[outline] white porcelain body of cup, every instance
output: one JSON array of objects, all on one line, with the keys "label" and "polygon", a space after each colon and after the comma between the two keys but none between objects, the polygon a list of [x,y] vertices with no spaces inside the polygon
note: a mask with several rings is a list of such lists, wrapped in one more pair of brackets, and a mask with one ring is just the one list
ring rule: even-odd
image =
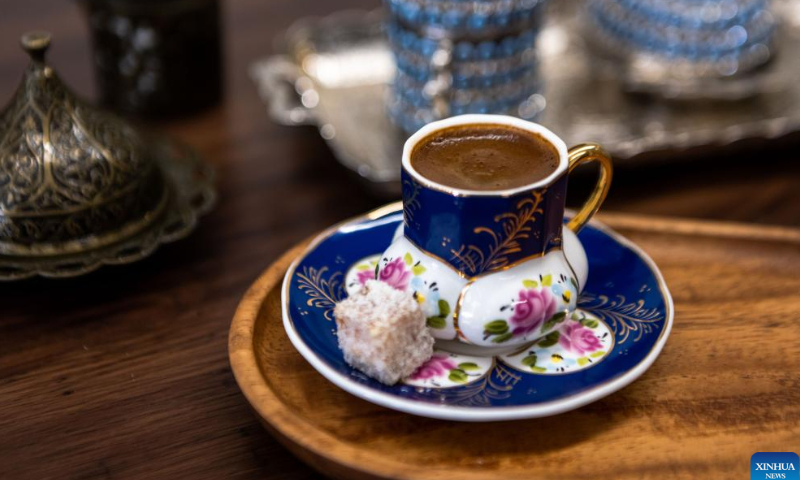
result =
[{"label": "white porcelain body of cup", "polygon": [[[588,276],[588,265],[584,251],[575,235],[597,210],[607,194],[612,173],[611,159],[598,144],[583,144],[570,148],[555,134],[541,125],[503,115],[462,115],[428,124],[409,138],[404,145],[401,174],[404,219],[402,232],[385,252],[376,268],[376,277],[400,290],[410,290],[423,307],[428,325],[437,339],[454,342],[449,349],[489,354],[517,349],[552,332],[554,340],[558,328],[576,308],[578,295]],[[411,160],[417,145],[445,130],[467,125],[516,130],[534,135],[551,144],[558,156],[558,164],[548,175],[532,183],[501,190],[472,190],[456,188],[435,182],[419,173]],[[586,202],[565,225],[564,218],[568,175],[576,166],[596,161],[601,167],[596,187]]]},{"label": "white porcelain body of cup", "polygon": [[[588,261],[584,250],[576,234],[565,228],[563,234],[563,248],[504,270],[469,279],[462,276],[448,264],[422,251],[405,237],[401,224],[392,243],[379,260],[379,279],[412,293],[421,306],[428,320],[428,325],[441,348],[456,353],[476,355],[494,355],[515,350],[557,329],[560,322],[576,308],[577,298],[588,277]],[[564,316],[556,315],[562,311]]]}]

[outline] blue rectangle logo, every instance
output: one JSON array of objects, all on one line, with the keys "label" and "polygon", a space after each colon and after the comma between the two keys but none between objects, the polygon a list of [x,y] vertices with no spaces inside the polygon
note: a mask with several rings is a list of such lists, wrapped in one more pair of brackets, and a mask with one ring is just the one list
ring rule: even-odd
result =
[{"label": "blue rectangle logo", "polygon": [[758,452],[751,456],[751,480],[800,480],[800,459],[796,453],[788,452]]}]

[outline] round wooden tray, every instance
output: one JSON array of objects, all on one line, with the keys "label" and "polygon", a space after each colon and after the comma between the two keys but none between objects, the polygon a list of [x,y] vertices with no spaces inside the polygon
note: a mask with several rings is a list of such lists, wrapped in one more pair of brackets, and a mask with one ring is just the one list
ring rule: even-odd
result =
[{"label": "round wooden tray", "polygon": [[553,417],[493,423],[462,423],[411,416],[368,403],[339,389],[320,375],[296,352],[282,328],[280,290],[285,270],[307,243],[295,247],[269,268],[250,288],[237,310],[229,335],[230,359],[238,384],[265,424],[288,448],[319,471],[337,478],[454,479],[592,480],[610,478],[618,480],[679,478],[699,480],[724,474],[731,478],[745,478],[753,452],[791,451],[799,438],[798,369],[794,362],[800,337],[795,323],[800,307],[793,294],[800,289],[800,230],[604,214],[602,220],[648,252],[659,264],[672,289],[679,316],[667,347],[646,374],[619,392],[576,410]]},{"label": "round wooden tray", "polygon": [[643,392],[638,385],[651,383],[646,378],[606,399],[572,412],[549,418],[495,423],[460,423],[417,417],[374,405],[349,394],[327,381],[310,366],[293,347],[284,331],[281,319],[281,287],[286,268],[307,246],[305,242],[292,249],[276,262],[251,286],[238,307],[230,330],[229,347],[231,365],[239,385],[266,427],[299,457],[326,475],[350,479],[444,479],[465,480],[483,478],[525,479],[546,478],[597,478],[601,472],[612,474],[607,455],[614,456],[614,465],[636,465],[656,452],[640,434],[651,428],[647,411],[636,407]]}]

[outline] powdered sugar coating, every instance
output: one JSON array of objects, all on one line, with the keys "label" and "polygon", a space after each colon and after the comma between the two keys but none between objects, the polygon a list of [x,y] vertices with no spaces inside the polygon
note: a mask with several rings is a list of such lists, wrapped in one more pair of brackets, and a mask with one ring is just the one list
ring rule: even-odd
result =
[{"label": "powdered sugar coating", "polygon": [[337,304],[334,313],[338,329],[338,343],[348,364],[383,383],[391,385],[410,375],[432,356],[434,340],[426,326],[426,319],[420,306],[408,292],[400,291],[378,280],[368,280],[360,291]]}]

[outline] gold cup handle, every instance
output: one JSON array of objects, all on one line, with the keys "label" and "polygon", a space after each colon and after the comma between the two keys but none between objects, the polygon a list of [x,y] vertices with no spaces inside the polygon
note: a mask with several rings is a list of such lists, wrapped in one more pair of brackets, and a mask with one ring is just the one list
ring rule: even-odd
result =
[{"label": "gold cup handle", "polygon": [[597,211],[605,199],[609,189],[613,173],[612,161],[610,155],[602,149],[600,145],[589,143],[577,145],[569,149],[568,156],[569,161],[568,172],[572,172],[577,166],[594,161],[600,162],[600,171],[598,176],[598,180],[593,191],[588,199],[574,217],[567,223],[567,227],[577,234],[592,217]]}]

